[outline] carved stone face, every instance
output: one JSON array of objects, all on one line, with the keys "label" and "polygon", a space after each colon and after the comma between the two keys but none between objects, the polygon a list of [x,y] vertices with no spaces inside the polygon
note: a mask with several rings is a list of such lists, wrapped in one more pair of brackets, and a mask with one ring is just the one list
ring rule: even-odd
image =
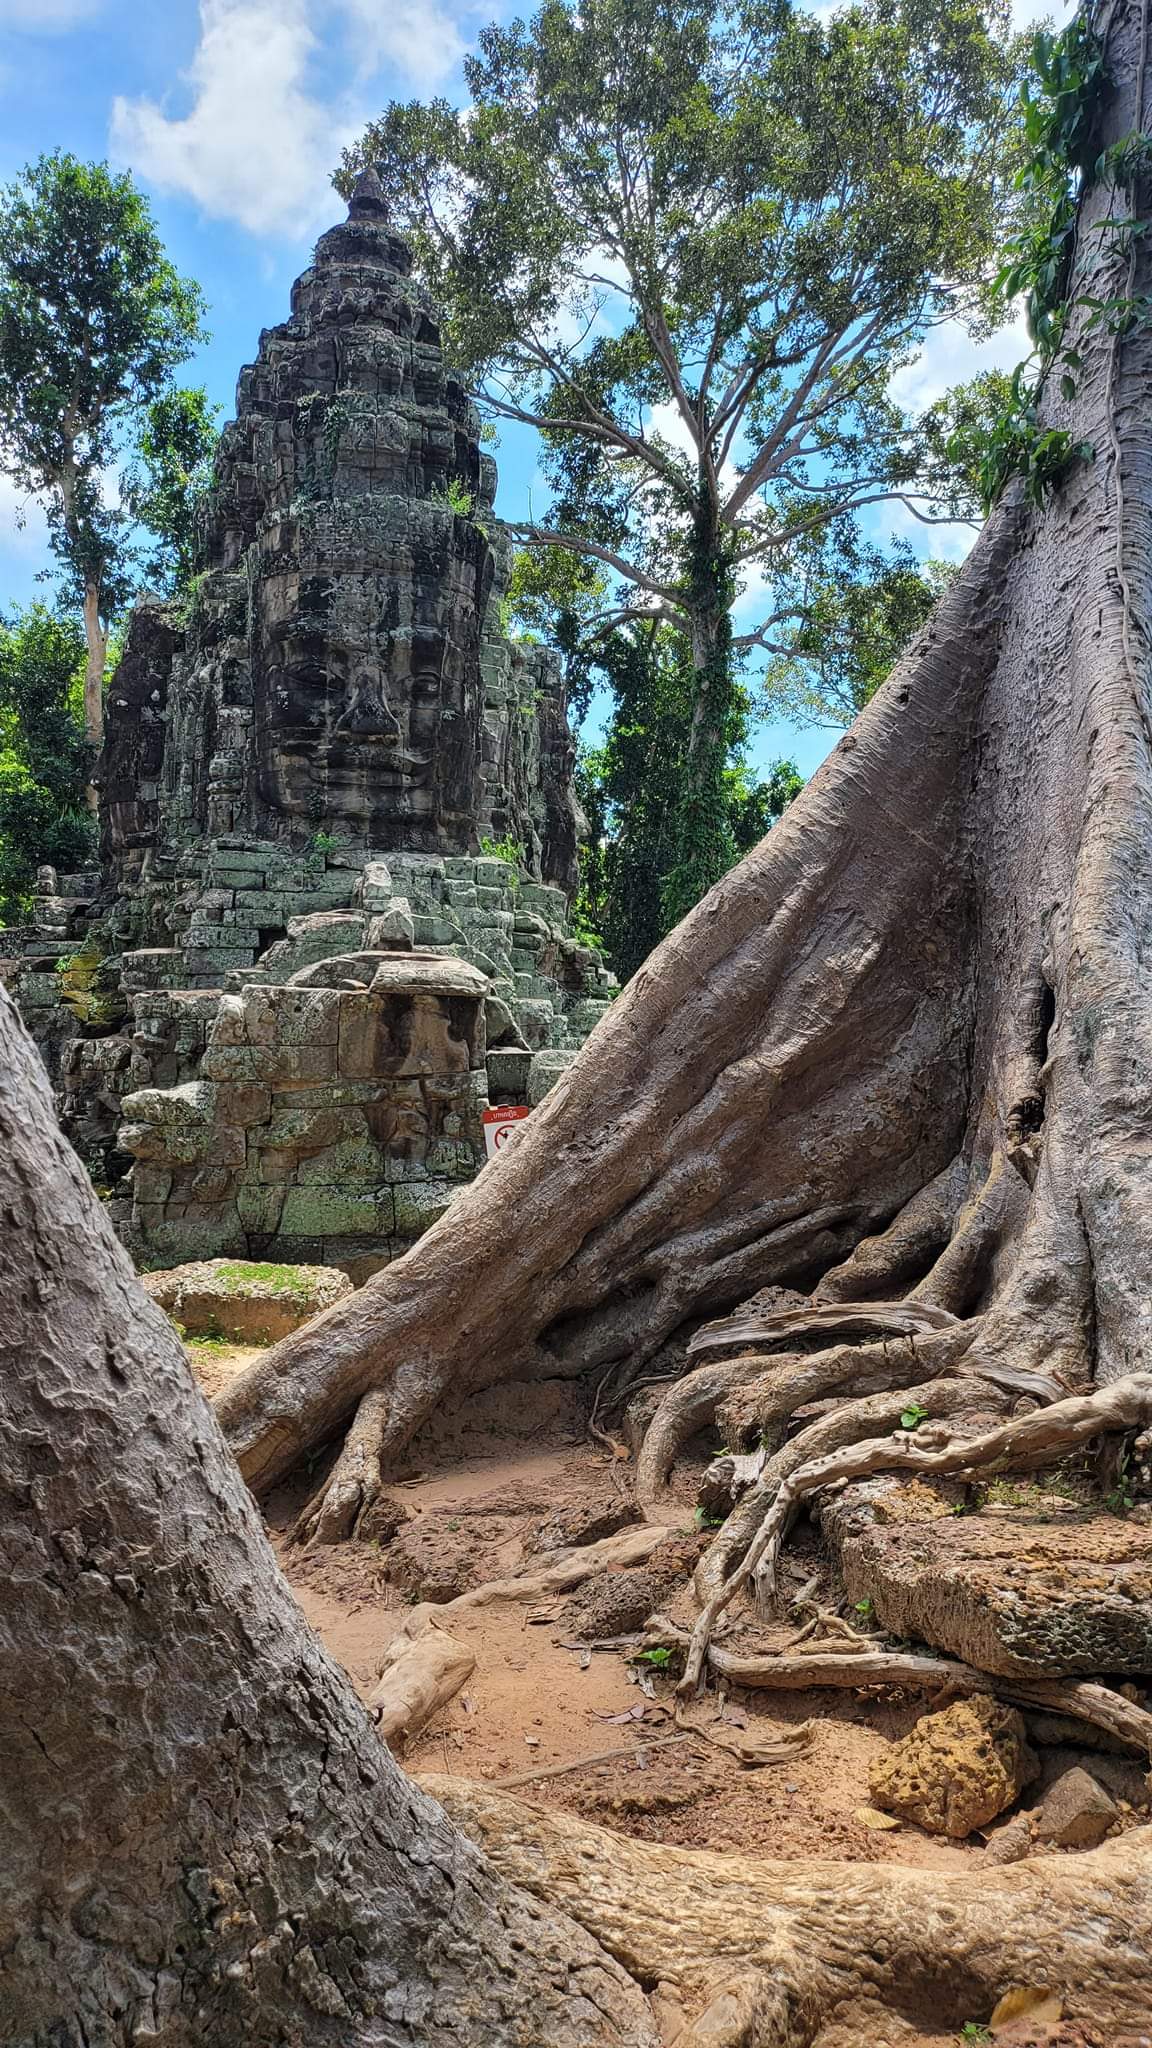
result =
[{"label": "carved stone face", "polygon": [[447,563],[448,579],[348,572],[327,577],[279,570],[259,580],[255,606],[254,697],[261,801],[291,819],[346,831],[377,846],[417,845],[433,851],[456,843],[476,807],[475,784],[482,696],[474,567]]}]

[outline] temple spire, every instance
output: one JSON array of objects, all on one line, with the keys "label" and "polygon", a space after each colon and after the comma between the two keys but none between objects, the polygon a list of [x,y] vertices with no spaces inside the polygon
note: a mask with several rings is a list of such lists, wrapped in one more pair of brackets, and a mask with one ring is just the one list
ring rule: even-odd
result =
[{"label": "temple spire", "polygon": [[368,166],[358,174],[349,203],[349,218],[353,220],[367,218],[388,219],[388,208],[383,186],[375,166]]}]

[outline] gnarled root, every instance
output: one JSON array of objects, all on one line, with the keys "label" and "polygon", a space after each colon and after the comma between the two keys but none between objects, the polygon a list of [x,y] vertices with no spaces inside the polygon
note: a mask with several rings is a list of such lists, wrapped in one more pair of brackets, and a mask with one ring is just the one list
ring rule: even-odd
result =
[{"label": "gnarled root", "polygon": [[864,1441],[800,1465],[781,1484],[770,1509],[740,1563],[708,1601],[694,1627],[679,1693],[691,1698],[697,1690],[711,1633],[718,1616],[753,1577],[763,1604],[773,1597],[782,1542],[798,1505],[816,1492],[884,1471],[937,1475],[994,1470],[1020,1471],[1040,1468],[1104,1432],[1145,1427],[1152,1417],[1152,1374],[1133,1374],[1089,1395],[1075,1396],[1009,1422],[981,1436],[935,1446],[924,1441],[929,1431]]},{"label": "gnarled root", "polygon": [[751,1491],[738,1503],[697,1565],[695,1576],[696,1596],[706,1605],[724,1581],[734,1561],[745,1554],[771,1508],[781,1485],[800,1467],[811,1461],[875,1436],[879,1430],[895,1430],[906,1410],[919,1407],[931,1421],[979,1413],[990,1416],[1006,1413],[1015,1396],[1009,1391],[971,1377],[932,1378],[929,1382],[854,1399],[811,1423],[765,1463]]},{"label": "gnarled root", "polygon": [[811,1403],[842,1395],[847,1399],[900,1390],[919,1381],[946,1377],[961,1370],[978,1333],[978,1325],[955,1324],[944,1330],[856,1346],[849,1344],[812,1355],[771,1361],[770,1369],[745,1374],[717,1404],[716,1422],[730,1444],[741,1447],[758,1440],[771,1457],[782,1448],[795,1412]]},{"label": "gnarled root", "polygon": [[476,1668],[476,1654],[428,1619],[416,1634],[402,1632],[388,1645],[382,1669],[366,1701],[381,1736],[394,1751],[403,1747],[466,1682]]},{"label": "gnarled root", "polygon": [[[896,1650],[870,1644],[856,1650],[837,1643],[809,1643],[807,1650],[772,1653],[739,1652],[711,1642],[707,1651],[707,1665],[718,1678],[751,1690],[856,1690],[897,1688],[938,1693],[988,1692],[1026,1709],[1068,1717],[1099,1729],[1137,1754],[1152,1757],[1152,1713],[1110,1688],[1089,1681],[1033,1679],[990,1674],[934,1652]],[[643,1636],[645,1648],[685,1648],[690,1635],[662,1615],[652,1615]]]},{"label": "gnarled root", "polygon": [[[959,1362],[973,1341],[973,1328],[949,1320],[946,1328],[931,1327],[926,1335],[905,1334],[893,1343],[839,1344],[812,1354],[780,1353],[767,1366],[760,1353],[746,1353],[702,1365],[669,1388],[650,1422],[637,1462],[636,1496],[644,1513],[657,1519],[667,1512],[666,1489],[677,1455],[690,1438],[724,1412],[728,1428],[734,1400],[745,1397],[752,1427],[770,1451],[776,1449],[793,1414],[806,1403],[839,1393],[848,1385],[862,1393],[903,1386],[925,1360],[940,1372]],[[730,1440],[743,1441],[748,1430],[737,1427]]]},{"label": "gnarled root", "polygon": [[335,1544],[355,1534],[368,1510],[375,1504],[382,1490],[381,1452],[392,1403],[387,1388],[373,1388],[362,1397],[333,1469],[318,1490],[310,1497],[293,1527],[290,1540],[295,1543]]},{"label": "gnarled root", "polygon": [[822,1338],[821,1349],[829,1348],[837,1337],[861,1341],[874,1338],[914,1336],[954,1324],[957,1320],[950,1312],[925,1304],[885,1301],[858,1302],[840,1300],[760,1313],[742,1309],[728,1317],[703,1325],[694,1335],[688,1347],[688,1360],[700,1360],[706,1355],[789,1350],[797,1339]]},{"label": "gnarled root", "polygon": [[[849,2024],[860,2001],[945,2029],[988,2016],[1011,1985],[1043,1985],[1061,1996],[1067,2018],[1113,2031],[1145,2025],[1148,2005],[1147,1951],[1152,1937],[1152,1827],[1135,1830],[1089,1854],[980,1870],[978,1876],[886,1865],[758,1861],[641,1843],[609,1832],[569,1813],[528,1803],[474,1783],[439,1777],[422,1781],[507,1878],[580,1922],[639,1982],[669,1987],[696,2025],[682,2040],[727,2044],[725,2048],[806,2048],[834,2017]],[[717,2025],[703,2028],[703,2010]]]},{"label": "gnarled root", "polygon": [[845,1262],[827,1271],[814,1292],[815,1302],[862,1302],[919,1278],[948,1243],[968,1176],[967,1163],[959,1157],[912,1197],[883,1232],[863,1238]]}]

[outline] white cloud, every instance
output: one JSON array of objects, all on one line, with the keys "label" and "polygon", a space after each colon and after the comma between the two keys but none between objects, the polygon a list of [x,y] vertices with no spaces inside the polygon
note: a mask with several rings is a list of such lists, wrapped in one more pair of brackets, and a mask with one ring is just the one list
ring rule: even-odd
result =
[{"label": "white cloud", "polygon": [[396,69],[419,92],[439,85],[462,59],[469,45],[451,11],[434,0],[337,0],[357,41],[361,75],[370,75],[386,63]]},{"label": "white cloud", "polygon": [[51,34],[65,32],[101,11],[105,0],[0,0],[0,27]]},{"label": "white cloud", "polygon": [[337,153],[331,119],[305,91],[303,78],[316,44],[302,0],[200,0],[201,38],[189,74],[195,97],[189,114],[174,118],[153,101],[115,98],[112,119],[112,142],[116,157],[153,185],[192,196],[210,215],[233,219],[252,231],[300,234],[315,225],[329,195],[326,182]]},{"label": "white cloud", "polygon": [[[235,220],[252,232],[304,237],[327,220],[333,208],[329,177],[342,149],[377,109],[374,101],[355,97],[385,64],[420,91],[441,84],[468,47],[457,20],[441,0],[200,0],[200,38],[189,73],[193,99],[188,113],[175,114],[153,100],[116,97],[112,118],[112,147],[117,159],[159,188],[188,195],[215,217]],[[329,35],[337,23],[348,31],[345,54],[353,60],[348,85],[321,99],[312,88],[311,73],[317,59],[333,57]]]},{"label": "white cloud", "polygon": [[980,372],[995,368],[1011,370],[1029,354],[1031,347],[1022,310],[1015,319],[984,342],[975,342],[960,323],[950,320],[932,331],[914,361],[895,372],[888,389],[894,402],[913,414],[925,411],[953,385],[969,382]]}]

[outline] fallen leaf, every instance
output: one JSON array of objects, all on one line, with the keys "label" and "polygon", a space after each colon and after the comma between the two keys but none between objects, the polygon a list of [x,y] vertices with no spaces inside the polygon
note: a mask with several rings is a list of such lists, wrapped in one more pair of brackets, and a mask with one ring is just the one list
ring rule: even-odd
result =
[{"label": "fallen leaf", "polygon": [[623,1724],[630,1721],[642,1719],[646,1712],[646,1704],[642,1701],[624,1711],[613,1713],[603,1713],[593,1709],[594,1717],[604,1722],[615,1724]]},{"label": "fallen leaf", "polygon": [[865,1827],[876,1831],[896,1829],[901,1826],[900,1818],[865,1804],[855,1810],[854,1819]]},{"label": "fallen leaf", "polygon": [[540,1746],[540,1738],[531,1735],[525,1734],[524,1740],[527,1745],[532,1747],[536,1747]]},{"label": "fallen leaf", "polygon": [[586,1647],[581,1649],[579,1656],[579,1669],[586,1670],[590,1668],[592,1661],[592,1650]]},{"label": "fallen leaf", "polygon": [[654,1700],[656,1696],[652,1674],[648,1670],[638,1674],[637,1681],[641,1690],[649,1700]]},{"label": "fallen leaf", "polygon": [[461,1694],[461,1705],[464,1711],[469,1714],[473,1714],[477,1712],[477,1704],[471,1695]]},{"label": "fallen leaf", "polygon": [[1046,1989],[1031,1987],[1014,1987],[1005,1993],[996,2005],[988,2026],[993,2034],[1017,2020],[1026,2019],[1032,2022],[1057,2022],[1063,2018],[1063,2001],[1060,1995]]}]

